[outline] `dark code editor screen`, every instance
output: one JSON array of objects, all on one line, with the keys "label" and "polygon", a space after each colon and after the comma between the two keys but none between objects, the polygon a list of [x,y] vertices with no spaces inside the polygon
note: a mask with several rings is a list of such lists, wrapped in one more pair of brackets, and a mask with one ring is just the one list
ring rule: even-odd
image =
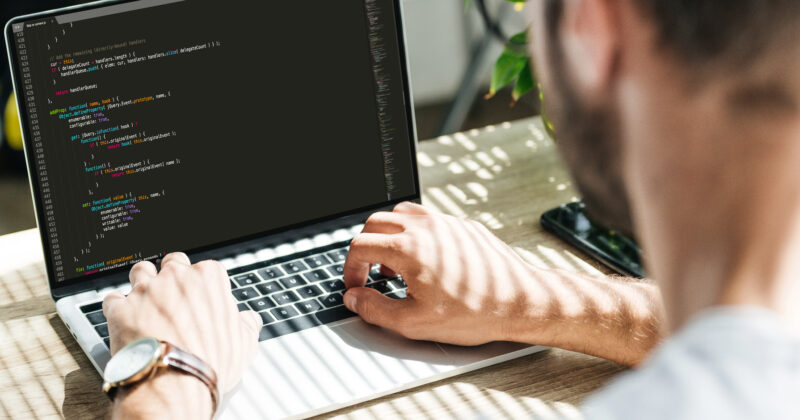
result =
[{"label": "dark code editor screen", "polygon": [[191,250],[414,195],[416,189],[394,0],[320,0],[272,2],[184,0],[145,0],[27,20],[10,26],[17,59],[17,86],[27,119],[29,163],[38,185],[40,218],[57,282],[98,274],[178,250]]}]

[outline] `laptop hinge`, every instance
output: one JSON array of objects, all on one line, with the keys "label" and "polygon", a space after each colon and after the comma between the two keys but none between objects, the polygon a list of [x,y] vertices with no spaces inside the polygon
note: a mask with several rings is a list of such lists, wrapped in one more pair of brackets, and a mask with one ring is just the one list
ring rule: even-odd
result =
[{"label": "laptop hinge", "polygon": [[56,301],[63,297],[70,296],[89,291],[96,291],[108,288],[115,287],[125,284],[128,280],[127,272],[121,272],[88,281],[65,286],[51,288],[51,295],[55,302]]}]

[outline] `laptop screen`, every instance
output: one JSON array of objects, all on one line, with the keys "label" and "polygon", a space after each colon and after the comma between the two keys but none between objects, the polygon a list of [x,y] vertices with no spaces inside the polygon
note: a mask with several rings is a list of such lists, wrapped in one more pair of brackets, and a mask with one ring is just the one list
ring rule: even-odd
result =
[{"label": "laptop screen", "polygon": [[12,22],[7,28],[26,137],[28,158],[52,282],[60,284],[123,270],[139,260],[157,258],[170,251],[202,249],[416,197],[412,128],[397,0],[292,1],[140,0],[46,14]]}]

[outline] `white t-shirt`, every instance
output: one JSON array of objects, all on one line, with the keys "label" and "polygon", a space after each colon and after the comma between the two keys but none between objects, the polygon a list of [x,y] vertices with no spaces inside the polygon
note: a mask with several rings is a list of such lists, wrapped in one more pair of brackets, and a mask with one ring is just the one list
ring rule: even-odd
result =
[{"label": "white t-shirt", "polygon": [[755,420],[800,420],[800,339],[789,334],[784,322],[775,313],[765,309],[752,307],[720,307],[701,312],[680,331],[668,340],[639,368],[623,375],[588,400],[582,410],[586,420]]}]

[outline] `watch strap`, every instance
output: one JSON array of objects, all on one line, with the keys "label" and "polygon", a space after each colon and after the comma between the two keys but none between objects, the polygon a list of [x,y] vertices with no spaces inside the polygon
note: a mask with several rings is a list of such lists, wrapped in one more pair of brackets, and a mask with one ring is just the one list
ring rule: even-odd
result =
[{"label": "watch strap", "polygon": [[204,383],[208,387],[211,394],[212,402],[212,413],[215,413],[219,403],[220,395],[217,376],[214,370],[209,365],[199,358],[192,354],[182,349],[167,342],[162,342],[164,349],[161,364],[174,368],[196,377]]}]

